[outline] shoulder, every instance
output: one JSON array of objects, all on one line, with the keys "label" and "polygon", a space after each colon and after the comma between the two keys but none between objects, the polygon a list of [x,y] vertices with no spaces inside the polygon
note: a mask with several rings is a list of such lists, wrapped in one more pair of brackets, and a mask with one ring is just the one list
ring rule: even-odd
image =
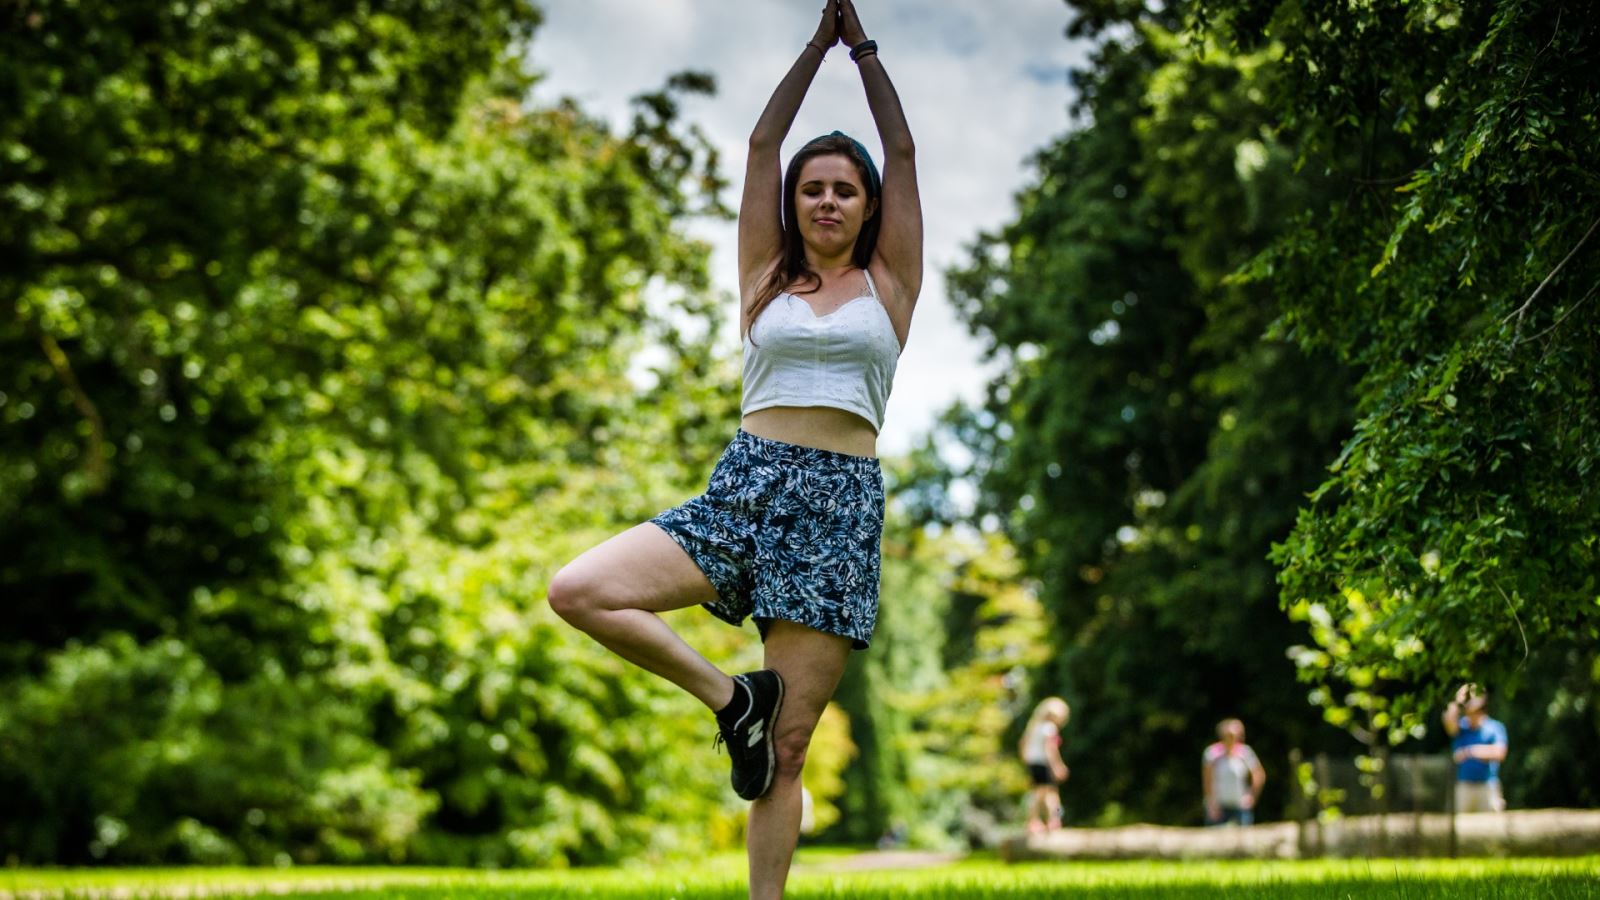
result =
[{"label": "shoulder", "polygon": [[1208,762],[1213,762],[1224,755],[1225,749],[1221,743],[1217,742],[1212,744],[1205,748],[1202,755],[1203,761]]}]

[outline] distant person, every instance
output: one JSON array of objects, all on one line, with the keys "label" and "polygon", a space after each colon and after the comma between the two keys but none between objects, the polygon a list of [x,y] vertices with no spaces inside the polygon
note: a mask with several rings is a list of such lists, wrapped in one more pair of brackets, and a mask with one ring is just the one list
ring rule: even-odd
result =
[{"label": "distant person", "polygon": [[1061,731],[1070,717],[1070,707],[1060,697],[1050,697],[1041,701],[1034,710],[1019,742],[1019,754],[1027,767],[1032,784],[1028,806],[1027,828],[1030,835],[1060,828],[1062,815],[1059,786],[1068,779],[1070,771],[1060,755]]},{"label": "distant person", "polygon": [[1506,807],[1498,774],[1500,764],[1505,758],[1509,747],[1504,725],[1488,715],[1486,694],[1472,684],[1463,684],[1443,713],[1443,728],[1452,739],[1452,755],[1456,765],[1455,812],[1502,812]]},{"label": "distant person", "polygon": [[1266,779],[1266,773],[1254,751],[1244,742],[1245,730],[1241,720],[1229,717],[1217,725],[1218,741],[1205,749],[1202,760],[1202,777],[1206,823],[1210,826],[1234,824],[1247,826],[1253,824],[1256,803]]}]

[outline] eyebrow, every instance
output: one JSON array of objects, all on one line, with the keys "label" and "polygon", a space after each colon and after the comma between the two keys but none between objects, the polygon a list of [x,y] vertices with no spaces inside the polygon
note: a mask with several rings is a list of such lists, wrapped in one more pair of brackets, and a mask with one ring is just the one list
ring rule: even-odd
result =
[{"label": "eyebrow", "polygon": [[[831,184],[848,186],[859,190],[863,189],[858,183],[847,179],[834,179]],[[821,185],[829,183],[827,179],[811,179],[800,184],[799,187],[806,187],[814,185]]]}]

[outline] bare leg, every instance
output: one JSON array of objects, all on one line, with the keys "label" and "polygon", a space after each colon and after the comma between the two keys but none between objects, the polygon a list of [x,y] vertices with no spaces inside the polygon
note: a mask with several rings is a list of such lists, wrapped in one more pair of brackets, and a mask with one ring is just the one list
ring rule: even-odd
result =
[{"label": "bare leg", "polygon": [[1059,792],[1059,788],[1055,786],[1047,788],[1044,797],[1045,801],[1046,831],[1053,831],[1061,826],[1061,804]]},{"label": "bare leg", "polygon": [[785,683],[785,696],[776,727],[776,769],[771,791],[750,806],[747,839],[751,899],[781,898],[798,838],[802,807],[801,774],[809,741],[822,713],[838,685],[850,653],[851,640],[788,622],[773,622],[765,640],[765,665],[778,671]]},{"label": "bare leg", "polygon": [[657,614],[714,600],[716,591],[684,550],[656,524],[644,523],[618,535],[579,556],[556,574],[549,588],[550,605],[563,618],[623,658],[682,687],[713,711],[723,708],[733,696],[733,681],[687,644]]}]

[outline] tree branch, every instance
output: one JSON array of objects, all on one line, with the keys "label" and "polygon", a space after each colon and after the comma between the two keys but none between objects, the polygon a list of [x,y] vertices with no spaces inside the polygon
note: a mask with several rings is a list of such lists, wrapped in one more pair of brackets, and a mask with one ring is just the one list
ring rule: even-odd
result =
[{"label": "tree branch", "polygon": [[1510,598],[1499,585],[1497,581],[1489,581],[1502,596],[1510,611],[1521,635],[1524,652],[1524,656],[1518,667],[1519,671],[1527,663],[1530,651],[1526,634],[1516,610]]},{"label": "tree branch", "polygon": [[105,442],[105,429],[103,420],[93,402],[83,390],[70,364],[68,357],[53,336],[40,329],[36,335],[40,346],[56,373],[68,390],[78,411],[90,424],[91,432],[86,449],[85,469],[90,481],[92,493],[98,493],[104,489],[109,479],[104,448]]},{"label": "tree branch", "polygon": [[1524,343],[1536,340],[1551,332],[1561,324],[1575,311],[1594,295],[1600,288],[1600,282],[1596,282],[1581,299],[1564,313],[1551,325],[1539,332],[1526,338],[1520,339],[1517,343]]},{"label": "tree branch", "polygon": [[1514,317],[1519,319],[1518,325],[1520,329],[1521,318],[1539,295],[1570,260],[1586,243],[1600,224],[1600,218],[1597,218],[1579,241],[1543,280],[1536,288],[1532,295],[1517,309],[1502,319],[1502,324]]}]

